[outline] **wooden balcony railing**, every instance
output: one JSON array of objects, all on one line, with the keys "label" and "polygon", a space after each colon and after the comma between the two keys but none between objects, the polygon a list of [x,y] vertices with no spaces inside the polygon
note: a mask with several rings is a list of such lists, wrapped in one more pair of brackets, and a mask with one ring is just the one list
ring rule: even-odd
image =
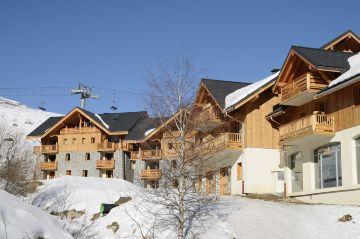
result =
[{"label": "wooden balcony railing", "polygon": [[57,161],[51,161],[47,162],[41,162],[40,165],[40,169],[44,171],[52,171],[57,170]]},{"label": "wooden balcony railing", "polygon": [[68,128],[64,128],[60,130],[60,134],[76,134],[89,133],[100,132],[100,130],[93,126],[94,127],[78,127]]},{"label": "wooden balcony railing", "polygon": [[99,169],[114,169],[115,167],[115,160],[97,160],[96,163],[96,168]]},{"label": "wooden balcony railing", "polygon": [[162,155],[162,151],[160,150],[142,150],[138,151],[132,151],[131,154],[131,159],[161,159]]},{"label": "wooden balcony railing", "polygon": [[133,149],[132,144],[125,142],[122,141],[122,142],[118,144],[118,148],[124,151],[131,151]]},{"label": "wooden balcony railing", "polygon": [[159,169],[144,169],[146,170],[142,170],[140,174],[141,179],[150,180],[157,180],[161,178],[161,173]]},{"label": "wooden balcony railing", "polygon": [[220,120],[220,118],[222,114],[220,110],[217,107],[213,106],[212,106],[207,107],[207,108],[196,111],[196,115],[194,115],[195,122],[198,123],[207,122],[217,120],[221,121]]},{"label": "wooden balcony railing", "polygon": [[310,115],[286,124],[279,127],[280,140],[283,140],[299,136],[303,134],[311,132],[316,133],[330,133],[334,132],[334,116],[319,114],[314,115]]},{"label": "wooden balcony railing", "polygon": [[291,82],[282,87],[281,92],[282,97],[282,101],[287,101],[290,99],[295,97],[300,94],[304,92],[315,92],[315,93],[327,86],[327,84],[323,82],[321,78],[310,73],[307,73],[297,78]]},{"label": "wooden balcony railing", "polygon": [[59,148],[58,145],[42,145],[40,146],[35,146],[33,150],[33,153],[36,154],[55,154],[59,152]]},{"label": "wooden balcony railing", "polygon": [[101,142],[103,143],[98,143],[98,151],[106,151],[110,152],[112,151],[116,151],[117,148],[117,144],[114,142]]},{"label": "wooden balcony railing", "polygon": [[242,137],[240,133],[233,133],[225,132],[214,138],[208,141],[200,143],[199,145],[195,146],[195,150],[196,150],[201,154],[207,154],[213,152],[214,154],[214,152],[228,148],[238,148],[242,146]]}]

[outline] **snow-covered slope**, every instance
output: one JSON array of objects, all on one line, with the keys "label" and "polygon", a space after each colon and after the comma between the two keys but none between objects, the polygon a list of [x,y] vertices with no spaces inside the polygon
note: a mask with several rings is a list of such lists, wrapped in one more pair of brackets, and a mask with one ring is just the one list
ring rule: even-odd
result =
[{"label": "snow-covered slope", "polygon": [[14,130],[20,131],[27,135],[42,123],[48,118],[54,116],[60,116],[60,114],[44,111],[37,109],[31,108],[16,101],[11,100],[6,98],[0,97],[0,123],[5,123],[8,125]]},{"label": "snow-covered slope", "polygon": [[[211,213],[202,221],[202,225],[192,225],[196,227],[195,232],[199,234],[199,238],[213,239],[224,238],[266,238],[270,239],[307,238],[313,239],[358,238],[360,227],[360,208],[349,206],[321,205],[307,205],[272,202],[250,199],[234,196],[220,197]],[[123,196],[131,196],[132,200],[113,209],[106,215],[95,220],[91,228],[99,234],[95,238],[139,238],[139,225],[148,229],[152,219],[139,212],[145,207],[149,210],[155,210],[159,209],[158,205],[150,205],[138,198],[144,189],[120,179],[86,178],[67,176],[59,179],[44,181],[44,184],[34,196],[41,200],[39,206],[43,208],[52,208],[59,202],[55,201],[64,200],[64,194],[71,191],[73,196],[65,197],[72,204],[71,208],[85,211],[88,218],[98,211],[101,202],[113,203]],[[156,239],[169,239],[176,238],[175,233],[168,230],[157,231]],[[337,219],[346,214],[352,215],[353,221],[340,223]],[[119,229],[115,234],[108,226],[115,222],[119,225]]]},{"label": "snow-covered slope", "polygon": [[232,106],[242,100],[256,91],[263,86],[270,82],[279,75],[280,71],[276,73],[271,75],[259,81],[253,83],[245,87],[239,89],[226,96],[225,101],[225,107],[226,109]]},{"label": "snow-covered slope", "polygon": [[66,226],[64,223],[40,209],[22,201],[18,198],[0,189],[0,238],[32,238],[61,239],[72,238],[72,236],[65,230]]}]

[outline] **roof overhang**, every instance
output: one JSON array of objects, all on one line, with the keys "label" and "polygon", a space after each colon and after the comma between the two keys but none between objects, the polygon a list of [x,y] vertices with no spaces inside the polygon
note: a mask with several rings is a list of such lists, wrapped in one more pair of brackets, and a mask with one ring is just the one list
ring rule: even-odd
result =
[{"label": "roof overhang", "polygon": [[357,74],[353,76],[348,78],[341,82],[333,86],[326,88],[318,93],[316,94],[314,98],[317,99],[332,93],[336,91],[344,88],[355,83],[360,82],[360,74]]},{"label": "roof overhang", "polygon": [[359,48],[360,46],[360,40],[359,36],[350,30],[347,31],[329,42],[322,46],[321,49],[328,50],[333,50],[334,46],[335,46],[340,43],[340,42],[348,39],[352,39],[354,44],[355,43],[358,44]]}]

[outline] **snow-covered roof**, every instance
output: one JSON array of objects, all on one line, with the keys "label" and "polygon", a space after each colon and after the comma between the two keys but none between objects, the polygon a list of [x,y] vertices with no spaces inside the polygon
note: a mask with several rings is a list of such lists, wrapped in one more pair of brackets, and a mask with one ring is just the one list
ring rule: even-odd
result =
[{"label": "snow-covered roof", "polygon": [[248,96],[255,92],[260,88],[267,84],[276,78],[279,74],[279,72],[276,73],[271,75],[263,79],[245,87],[241,88],[230,94],[226,96],[225,101],[225,109],[229,108],[235,104],[243,100]]},{"label": "snow-covered roof", "polygon": [[107,129],[109,129],[109,125],[105,123],[105,122],[101,117],[99,114],[95,114],[95,115]]},{"label": "snow-covered roof", "polygon": [[145,137],[155,130],[157,128],[154,128],[147,130],[144,134]]},{"label": "snow-covered roof", "polygon": [[357,54],[349,58],[348,57],[349,66],[350,64],[350,69],[331,82],[329,85],[329,87],[331,87],[340,83],[359,74],[360,74],[360,53],[357,53]]}]

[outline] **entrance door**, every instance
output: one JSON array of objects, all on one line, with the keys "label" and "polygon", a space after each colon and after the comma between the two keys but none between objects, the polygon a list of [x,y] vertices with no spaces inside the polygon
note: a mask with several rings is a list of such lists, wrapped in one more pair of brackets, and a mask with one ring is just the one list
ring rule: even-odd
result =
[{"label": "entrance door", "polygon": [[220,195],[230,195],[230,178],[229,167],[224,168],[220,169]]},{"label": "entrance door", "polygon": [[301,153],[297,153],[290,156],[290,160],[291,178],[292,188],[292,192],[299,192],[303,190],[303,183],[302,164],[302,155]]}]

